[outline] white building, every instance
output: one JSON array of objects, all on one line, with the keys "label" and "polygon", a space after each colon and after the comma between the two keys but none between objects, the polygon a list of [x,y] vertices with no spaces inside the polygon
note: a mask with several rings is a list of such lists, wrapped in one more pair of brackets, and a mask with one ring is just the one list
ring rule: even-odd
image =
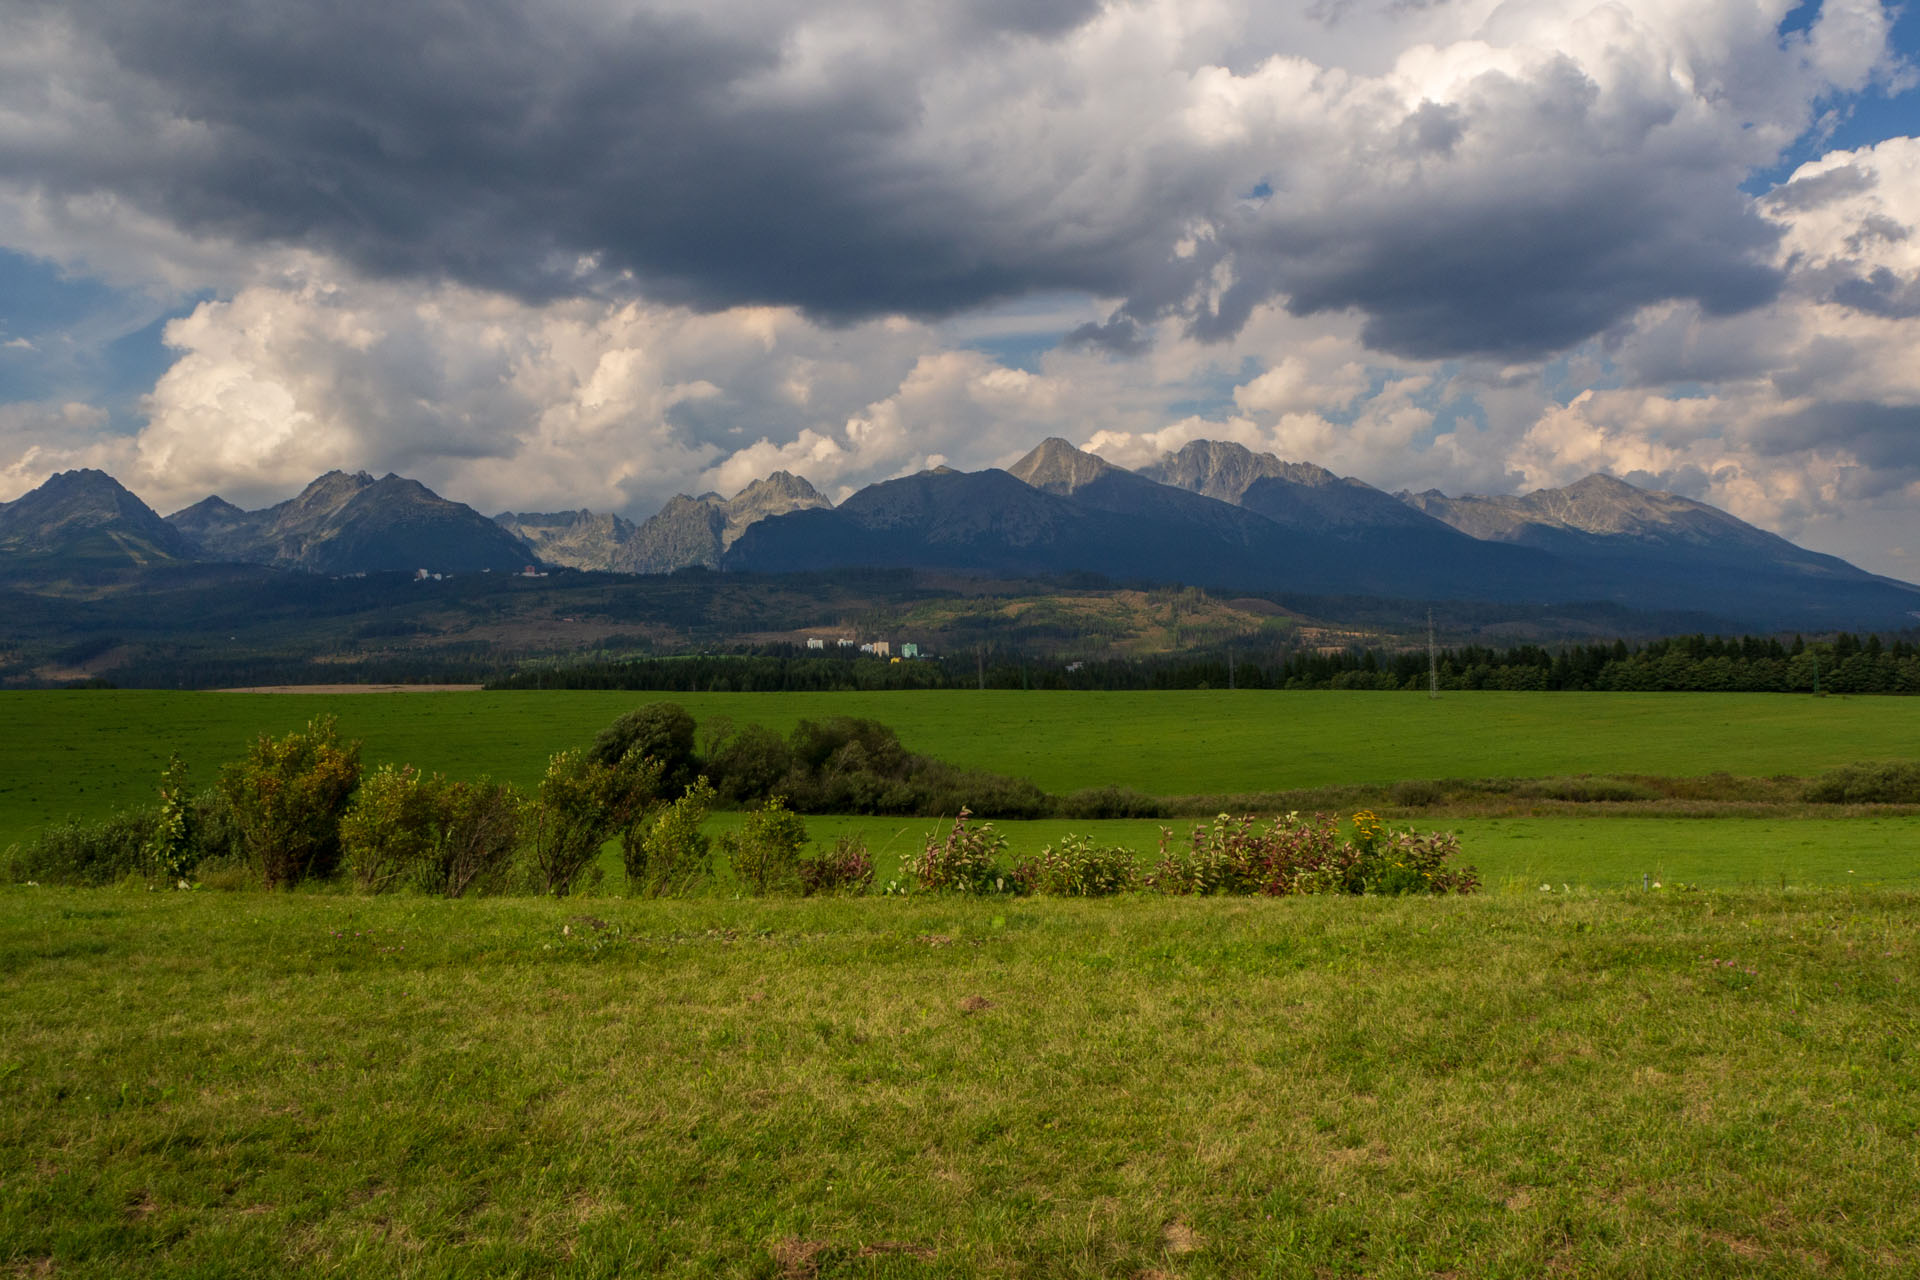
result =
[{"label": "white building", "polygon": [[825,646],[825,641],[820,638],[808,638],[806,642],[807,649],[812,650],[824,650]]}]

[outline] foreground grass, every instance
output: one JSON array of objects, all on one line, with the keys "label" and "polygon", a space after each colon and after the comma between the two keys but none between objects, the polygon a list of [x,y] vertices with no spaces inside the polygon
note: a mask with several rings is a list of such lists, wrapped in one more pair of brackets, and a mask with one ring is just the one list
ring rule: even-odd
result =
[{"label": "foreground grass", "polygon": [[1916,1060],[1919,895],[1843,892],[1333,900],[486,902],[11,889],[0,905],[0,1264],[24,1274],[976,1276],[1746,1276],[1911,1274],[1920,1267],[1920,1060]]},{"label": "foreground grass", "polygon": [[965,766],[1029,778],[1050,793],[1117,784],[1155,795],[1222,794],[1444,778],[1532,778],[1578,774],[1810,776],[1846,762],[1913,757],[1920,702],[1898,697],[1817,699],[1790,695],[1505,693],[1421,695],[1243,691],[1131,693],[909,692],[869,694],[498,693],[259,695],[152,691],[0,692],[0,848],[66,816],[95,817],[127,804],[147,804],[169,754],[179,752],[203,782],[259,732],[288,733],[318,714],[336,714],[345,736],[364,739],[367,764],[393,760],[468,778],[485,775],[529,785],[555,749],[584,744],[623,711],[660,698],[680,701],[708,725],[721,716],[787,731],[802,717],[869,716],[894,726],[908,748]]}]

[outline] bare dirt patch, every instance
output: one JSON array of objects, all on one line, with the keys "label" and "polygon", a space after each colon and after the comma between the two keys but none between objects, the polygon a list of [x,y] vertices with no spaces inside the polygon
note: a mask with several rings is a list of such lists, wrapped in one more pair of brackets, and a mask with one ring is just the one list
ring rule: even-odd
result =
[{"label": "bare dirt patch", "polygon": [[1197,1234],[1189,1225],[1177,1220],[1167,1225],[1163,1233],[1163,1243],[1167,1253],[1179,1255],[1195,1252],[1200,1248],[1200,1242]]},{"label": "bare dirt patch", "polygon": [[771,1250],[773,1259],[783,1280],[810,1280],[819,1274],[819,1256],[830,1247],[829,1242],[788,1237],[775,1242]]}]

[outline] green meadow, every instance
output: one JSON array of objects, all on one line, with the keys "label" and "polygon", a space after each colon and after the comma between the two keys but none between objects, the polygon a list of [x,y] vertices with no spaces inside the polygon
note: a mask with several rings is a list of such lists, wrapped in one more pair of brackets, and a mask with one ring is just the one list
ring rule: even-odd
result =
[{"label": "green meadow", "polygon": [[[1456,832],[1486,891],[1457,898],[750,898],[728,876],[680,901],[627,899],[611,845],[598,891],[569,899],[360,897],[335,884],[287,893],[0,887],[0,1276],[365,1276],[1080,1277],[1872,1277],[1920,1273],[1920,999],[1920,815],[1791,805],[1704,817],[1585,804],[1414,820]],[[1656,695],[1198,693],[680,696],[704,726],[856,713],[892,724],[910,749],[1064,790],[1114,783],[1161,795],[1266,791],[1409,779],[1599,774],[1806,776],[1859,759],[1913,758],[1920,705],[1912,700]],[[59,819],[148,802],[165,756],[178,751],[204,782],[253,735],[334,713],[367,759],[533,783],[547,758],[654,695],[524,693],[273,695],[91,692],[0,694],[0,844]],[[1183,840],[1190,820],[997,822],[1015,858],[1074,831],[1154,857],[1164,827]],[[815,843],[856,834],[871,848],[881,886],[941,824],[935,819],[808,816]]]},{"label": "green meadow", "polygon": [[1051,793],[1112,784],[1156,795],[1216,794],[1412,779],[1605,774],[1809,776],[1844,763],[1920,755],[1920,699],[1712,694],[1473,693],[1442,696],[1332,692],[1191,691],[1139,693],[943,692],[811,695],[578,693],[254,694],[89,691],[0,693],[0,848],[52,822],[146,802],[169,754],[178,752],[205,781],[255,733],[287,733],[319,714],[337,715],[345,735],[364,740],[366,762],[401,761],[460,777],[487,775],[530,785],[553,750],[585,742],[622,711],[658,698],[680,701],[707,725],[721,717],[785,731],[800,719],[853,714],[889,723],[910,749],[962,765],[1028,778]]},{"label": "green meadow", "polygon": [[8,887],[0,906],[0,1273],[23,1276],[1102,1277],[1884,1277],[1920,1273],[1919,895],[1825,890],[1381,899],[475,901]]}]

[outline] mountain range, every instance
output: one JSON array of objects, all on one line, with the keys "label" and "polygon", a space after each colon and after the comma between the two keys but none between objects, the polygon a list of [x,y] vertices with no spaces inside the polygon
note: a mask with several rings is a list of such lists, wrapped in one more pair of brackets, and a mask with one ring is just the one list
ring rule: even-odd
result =
[{"label": "mountain range", "polygon": [[677,495],[659,512],[639,525],[615,515],[596,514],[587,510],[546,514],[504,512],[494,517],[496,523],[523,541],[543,562],[583,569],[628,573],[664,573],[693,565],[719,569],[723,556],[749,525],[770,516],[831,505],[809,482],[782,469],[753,482],[730,500],[712,492],[695,497]]},{"label": "mountain range", "polygon": [[767,574],[876,566],[1019,576],[1088,572],[1114,579],[1305,595],[1531,603],[1608,602],[1639,610],[1680,611],[1738,628],[1909,628],[1920,615],[1920,589],[1801,548],[1708,505],[1601,475],[1516,497],[1449,497],[1436,491],[1392,494],[1323,469],[1222,442],[1196,441],[1135,472],[1051,438],[1009,468],[966,473],[942,467],[863,488],[835,507],[803,478],[779,471],[733,495],[678,496],[644,523],[587,511],[483,515],[403,477],[328,472],[287,502],[249,512],[213,496],[163,519],[102,471],[65,472],[0,510],[0,564],[76,567],[220,561],[336,575],[376,571],[509,572],[534,563],[619,573],[659,573],[692,566]]}]

